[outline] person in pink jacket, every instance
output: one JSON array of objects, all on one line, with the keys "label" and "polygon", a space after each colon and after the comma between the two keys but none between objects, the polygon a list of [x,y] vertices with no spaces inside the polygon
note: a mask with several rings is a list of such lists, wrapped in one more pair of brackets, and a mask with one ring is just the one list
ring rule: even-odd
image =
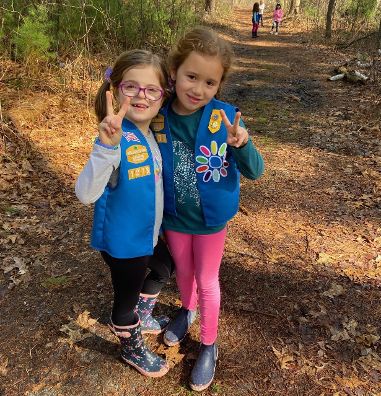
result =
[{"label": "person in pink jacket", "polygon": [[277,3],[273,14],[273,20],[272,27],[270,33],[273,34],[275,27],[275,35],[277,35],[279,30],[279,25],[282,20],[283,16],[283,11],[280,3]]}]

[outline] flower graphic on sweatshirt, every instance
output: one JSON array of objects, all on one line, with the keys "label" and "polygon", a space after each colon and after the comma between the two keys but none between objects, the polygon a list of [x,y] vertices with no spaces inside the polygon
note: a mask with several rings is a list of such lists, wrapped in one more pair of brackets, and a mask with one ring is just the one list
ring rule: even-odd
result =
[{"label": "flower graphic on sweatshirt", "polygon": [[203,155],[196,156],[196,162],[199,164],[196,169],[196,173],[204,173],[203,178],[203,182],[209,182],[211,179],[215,182],[219,182],[221,177],[227,177],[227,172],[226,168],[230,165],[226,160],[227,143],[223,143],[219,148],[217,142],[213,140],[210,145],[210,149],[204,145],[200,146],[200,150]]}]

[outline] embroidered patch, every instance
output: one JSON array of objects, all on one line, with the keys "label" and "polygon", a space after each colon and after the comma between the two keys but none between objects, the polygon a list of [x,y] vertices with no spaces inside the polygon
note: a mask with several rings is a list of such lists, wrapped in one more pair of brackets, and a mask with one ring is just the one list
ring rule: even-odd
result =
[{"label": "embroidered patch", "polygon": [[164,127],[164,117],[162,114],[158,114],[155,118],[153,118],[151,122],[150,127],[154,132],[162,131]]},{"label": "embroidered patch", "polygon": [[162,133],[155,133],[156,141],[159,143],[167,143],[167,139],[166,134]]},{"label": "embroidered patch", "polygon": [[126,138],[127,142],[131,141],[140,142],[139,138],[133,133],[131,132],[123,132],[122,135]]},{"label": "embroidered patch", "polygon": [[147,160],[149,156],[148,152],[146,147],[142,145],[133,145],[126,150],[127,161],[136,164],[141,163]]},{"label": "embroidered patch", "polygon": [[218,110],[214,109],[212,112],[209,123],[208,128],[211,133],[215,133],[220,130],[222,119],[221,115],[220,110]]},{"label": "embroidered patch", "polygon": [[227,144],[224,142],[218,149],[218,145],[216,141],[211,141],[210,149],[204,145],[200,146],[200,150],[203,155],[197,155],[196,160],[200,165],[196,167],[196,173],[204,173],[203,178],[203,182],[209,182],[211,179],[215,182],[219,182],[221,176],[226,178],[227,174],[226,168],[230,165],[226,160],[226,156]]},{"label": "embroidered patch", "polygon": [[138,178],[147,176],[151,174],[149,165],[148,165],[140,167],[129,169],[128,172],[128,177],[130,180]]}]

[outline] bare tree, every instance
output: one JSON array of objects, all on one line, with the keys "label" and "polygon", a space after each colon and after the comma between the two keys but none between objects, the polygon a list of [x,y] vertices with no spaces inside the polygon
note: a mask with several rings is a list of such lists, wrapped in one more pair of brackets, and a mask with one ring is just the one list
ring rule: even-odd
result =
[{"label": "bare tree", "polygon": [[300,12],[300,4],[301,0],[291,0],[289,12],[290,15],[298,15]]},{"label": "bare tree", "polygon": [[336,0],[329,0],[328,8],[327,13],[326,22],[326,26],[325,37],[328,39],[330,39],[332,35],[332,26],[333,16]]},{"label": "bare tree", "polygon": [[213,12],[215,8],[215,0],[205,0],[205,11],[210,14],[213,13]]}]

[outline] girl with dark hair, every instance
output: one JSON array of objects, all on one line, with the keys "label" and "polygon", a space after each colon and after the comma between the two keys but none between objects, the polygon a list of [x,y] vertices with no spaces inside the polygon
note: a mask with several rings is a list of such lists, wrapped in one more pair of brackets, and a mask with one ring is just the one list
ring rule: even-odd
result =
[{"label": "girl with dark hair", "polygon": [[259,8],[259,4],[257,1],[255,4],[254,2],[252,13],[252,38],[256,38],[259,26],[260,18]]},{"label": "girl with dark hair", "polygon": [[283,18],[283,11],[280,3],[277,3],[274,10],[273,15],[273,20],[272,27],[270,33],[273,34],[274,32],[274,27],[275,29],[275,35],[278,35],[279,30],[279,26]]}]

